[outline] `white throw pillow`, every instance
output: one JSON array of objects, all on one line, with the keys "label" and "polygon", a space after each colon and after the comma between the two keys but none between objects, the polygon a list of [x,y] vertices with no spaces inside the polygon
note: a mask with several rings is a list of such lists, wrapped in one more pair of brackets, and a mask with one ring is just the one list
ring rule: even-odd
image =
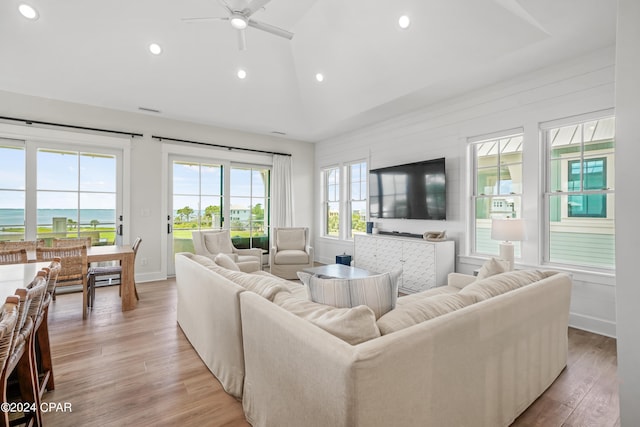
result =
[{"label": "white throw pillow", "polygon": [[361,343],[380,336],[374,313],[369,307],[361,306],[350,308],[337,308],[313,302],[299,297],[292,293],[281,292],[276,295],[273,302],[277,305],[321,328],[333,335],[353,345]]},{"label": "white throw pillow", "polygon": [[237,271],[241,271],[237,265],[232,259],[232,258],[227,255],[223,253],[219,253],[215,258],[214,260],[216,264],[220,266],[229,270]]},{"label": "white throw pillow", "polygon": [[477,280],[479,280],[498,274],[510,271],[510,266],[508,261],[498,258],[492,257],[483,264],[479,271],[477,276]]},{"label": "white throw pillow", "polygon": [[400,271],[387,273],[360,278],[350,279],[324,278],[301,272],[297,273],[301,281],[309,287],[309,291],[312,301],[322,304],[330,305],[339,308],[347,308],[365,305],[372,309],[377,319],[395,307],[398,293],[398,280],[400,276]]},{"label": "white throw pillow", "polygon": [[545,272],[537,270],[520,270],[508,272],[491,277],[476,281],[462,289],[459,293],[461,295],[471,295],[478,301],[482,301],[505,293],[544,279],[549,276],[551,272]]}]

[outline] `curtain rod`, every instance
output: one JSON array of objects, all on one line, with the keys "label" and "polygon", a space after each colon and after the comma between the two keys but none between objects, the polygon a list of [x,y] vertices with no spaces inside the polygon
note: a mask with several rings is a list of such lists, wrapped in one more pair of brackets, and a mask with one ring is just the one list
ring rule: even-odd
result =
[{"label": "curtain rod", "polygon": [[133,137],[141,137],[144,135],[139,133],[121,131],[105,129],[86,127],[81,126],[41,121],[19,118],[8,117],[0,116],[0,119],[5,120],[24,122],[27,125],[37,124],[41,125],[45,125],[75,129],[92,131],[108,133],[112,134],[127,135]]},{"label": "curtain rod", "polygon": [[166,137],[153,135],[152,138],[160,141],[164,140],[176,142],[180,142],[201,145],[212,147],[228,149],[229,150],[236,150],[252,152],[267,154],[276,155],[288,156],[292,156],[291,154],[255,149],[246,148],[229,146],[225,145],[195,141],[180,139]]}]

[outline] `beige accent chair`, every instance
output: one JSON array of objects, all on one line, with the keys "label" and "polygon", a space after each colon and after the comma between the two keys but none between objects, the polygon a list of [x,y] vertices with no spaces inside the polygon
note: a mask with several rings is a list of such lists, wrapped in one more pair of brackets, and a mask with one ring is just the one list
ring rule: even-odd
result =
[{"label": "beige accent chair", "polygon": [[270,256],[270,264],[271,274],[287,279],[297,279],[297,272],[314,266],[314,256],[313,249],[310,245],[309,229],[305,227],[299,227],[295,228],[273,228],[273,245]]},{"label": "beige accent chair", "polygon": [[258,248],[244,249],[238,249],[234,247],[231,239],[229,230],[209,230],[205,231],[193,231],[192,236],[195,252],[198,255],[202,255],[214,260],[219,253],[227,254],[237,265],[240,270],[248,273],[261,270],[262,266],[262,249]]}]

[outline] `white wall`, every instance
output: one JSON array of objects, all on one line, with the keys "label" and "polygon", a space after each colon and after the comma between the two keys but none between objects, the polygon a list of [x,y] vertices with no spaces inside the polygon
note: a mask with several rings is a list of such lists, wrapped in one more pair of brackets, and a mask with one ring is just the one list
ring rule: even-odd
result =
[{"label": "white wall", "polygon": [[[612,108],[614,104],[614,48],[612,47],[533,73],[430,107],[334,138],[316,144],[316,205],[321,206],[320,169],[340,162],[367,158],[371,168],[442,157],[446,157],[447,179],[447,221],[391,220],[376,221],[382,230],[421,233],[428,230],[446,230],[448,237],[456,242],[457,271],[470,273],[484,261],[469,255],[468,228],[469,206],[468,189],[470,164],[467,152],[468,138],[516,128],[525,128],[525,151],[523,157],[524,183],[523,216],[527,221],[529,240],[523,243],[523,258],[516,263],[525,266],[540,266],[542,249],[536,237],[539,233],[542,213],[537,189],[541,187],[540,165],[543,161],[539,138],[539,123]],[[570,321],[574,326],[611,336],[615,335],[615,281],[613,275],[574,271],[574,286]],[[314,243],[318,261],[327,263],[335,261],[335,254],[353,254],[353,242],[341,241],[317,236]],[[316,209],[315,229],[321,231],[321,207]]]},{"label": "white wall", "polygon": [[638,199],[638,182],[640,182],[640,169],[637,164],[640,157],[640,86],[638,79],[640,72],[640,3],[636,0],[618,0],[618,21],[616,71],[616,179],[617,185],[616,212],[616,239],[617,285],[616,290],[617,314],[618,376],[620,380],[619,394],[620,402],[620,424],[624,427],[637,425],[640,417],[640,334],[638,308],[640,297],[640,286],[638,286],[638,243],[640,239],[640,229],[638,225],[638,213],[640,206]]},{"label": "white wall", "polygon": [[[143,239],[136,265],[136,276],[139,281],[160,279],[166,276],[166,256],[163,250],[163,242],[166,238],[166,208],[163,204],[162,185],[163,178],[162,161],[162,144],[150,136],[155,135],[292,154],[293,172],[295,179],[293,184],[294,200],[294,220],[296,225],[311,225],[313,214],[312,200],[314,144],[179,121],[165,119],[160,116],[125,112],[4,92],[0,91],[0,116],[23,118],[27,119],[125,131],[141,134],[145,136],[133,138],[131,143],[130,188],[129,199],[131,218],[125,220],[130,238],[140,235]],[[224,153],[227,159],[229,152],[214,148],[208,149],[214,159],[217,153]],[[240,151],[234,151],[240,162],[249,156]],[[146,258],[147,265],[141,265],[141,258]],[[185,144],[185,152],[194,146]]]}]

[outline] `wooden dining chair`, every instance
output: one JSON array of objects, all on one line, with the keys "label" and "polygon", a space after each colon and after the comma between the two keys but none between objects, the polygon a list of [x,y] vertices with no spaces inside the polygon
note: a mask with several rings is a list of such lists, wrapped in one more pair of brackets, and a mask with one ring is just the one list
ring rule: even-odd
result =
[{"label": "wooden dining chair", "polygon": [[0,315],[0,376],[4,371],[13,340],[14,329],[18,318],[19,297],[14,295],[7,297],[1,312]]},{"label": "wooden dining chair", "polygon": [[[122,276],[122,269],[121,265],[115,265],[113,266],[105,266],[93,267],[89,268],[88,279],[89,303],[89,307],[93,308],[95,300],[96,277],[112,276],[117,275],[121,284]],[[137,237],[132,246],[132,249],[134,253],[134,265],[138,249],[142,241],[141,237]],[[134,282],[134,290],[136,298],[139,300],[137,289],[135,286],[135,279]],[[120,295],[121,293],[121,287],[120,289]]]},{"label": "wooden dining chair", "polygon": [[19,419],[13,418],[16,414],[12,412],[12,420],[9,420],[9,411],[3,412],[0,425],[10,426],[12,423],[42,426],[42,419],[40,409],[40,400],[38,390],[38,381],[35,376],[34,365],[34,359],[33,336],[35,319],[38,315],[41,308],[42,298],[46,289],[46,278],[39,273],[26,288],[18,288],[15,293],[20,299],[20,304],[18,308],[18,316],[8,357],[0,379],[2,403],[8,403],[8,379],[14,371],[18,382],[19,396],[15,397],[28,408]]},{"label": "wooden dining chair", "polygon": [[21,249],[25,249],[27,252],[31,251],[35,251],[36,247],[44,247],[45,243],[43,239],[36,239],[38,240],[22,241],[6,241],[0,242],[0,251]]},{"label": "wooden dining chair", "polygon": [[27,253],[26,249],[14,249],[8,250],[0,251],[0,264],[12,264],[27,263],[28,261]]},{"label": "wooden dining chair", "polygon": [[57,238],[53,239],[52,247],[56,248],[71,247],[85,245],[87,248],[92,246],[91,237],[87,237],[85,238]]},{"label": "wooden dining chair", "polygon": [[39,316],[34,327],[35,329],[35,338],[34,342],[35,346],[36,364],[36,378],[38,378],[38,392],[41,399],[45,391],[50,391],[55,389],[54,378],[48,327],[48,318],[49,308],[55,292],[57,278],[61,269],[60,258],[55,258],[53,262],[46,268],[48,277],[47,282],[47,286],[42,305],[41,316]]},{"label": "wooden dining chair", "polygon": [[[87,258],[87,248],[84,244],[80,246],[48,248],[36,248],[36,257],[37,261],[53,261],[58,257],[61,263],[61,269],[58,275],[56,285],[56,289],[61,286],[78,285],[86,286],[88,269]],[[55,301],[55,291],[51,296]]]}]

